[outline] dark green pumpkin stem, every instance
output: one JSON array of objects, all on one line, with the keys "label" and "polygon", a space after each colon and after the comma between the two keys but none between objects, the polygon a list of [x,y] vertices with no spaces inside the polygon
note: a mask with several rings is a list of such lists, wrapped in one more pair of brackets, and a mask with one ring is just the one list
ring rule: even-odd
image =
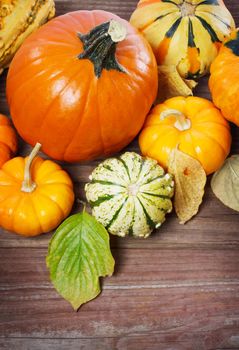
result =
[{"label": "dark green pumpkin stem", "polygon": [[110,21],[97,26],[88,33],[84,34],[79,33],[77,34],[83,44],[84,51],[77,57],[80,59],[89,59],[93,63],[94,67],[94,71],[97,78],[101,76],[103,69],[109,70],[113,69],[122,72],[126,72],[123,68],[118,62],[115,56],[117,43],[124,40],[126,36],[126,29],[121,23],[114,20]]},{"label": "dark green pumpkin stem", "polygon": [[236,38],[225,43],[225,46],[232,50],[233,53],[237,56],[239,56],[239,32],[237,32],[236,37]]}]

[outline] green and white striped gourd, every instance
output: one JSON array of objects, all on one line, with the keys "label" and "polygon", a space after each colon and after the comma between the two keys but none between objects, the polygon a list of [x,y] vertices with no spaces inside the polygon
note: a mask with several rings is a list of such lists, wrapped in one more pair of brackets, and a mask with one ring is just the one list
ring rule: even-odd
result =
[{"label": "green and white striped gourd", "polygon": [[95,168],[90,177],[90,182],[85,187],[87,199],[92,208],[92,214],[99,222],[103,224],[110,233],[119,236],[125,236],[129,234],[139,237],[148,237],[154,228],[158,228],[165,220],[165,215],[172,211],[172,205],[171,198],[174,192],[174,184],[172,175],[165,173],[162,167],[159,166],[155,160],[148,158],[144,158],[133,152],[127,152],[118,158],[110,158],[104,161]]}]

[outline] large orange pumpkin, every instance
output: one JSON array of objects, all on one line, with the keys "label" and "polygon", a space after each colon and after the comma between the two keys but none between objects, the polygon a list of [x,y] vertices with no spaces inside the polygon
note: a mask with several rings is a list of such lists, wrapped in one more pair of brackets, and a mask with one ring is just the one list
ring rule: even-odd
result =
[{"label": "large orange pumpkin", "polygon": [[43,151],[53,158],[71,162],[91,159],[118,151],[128,144],[134,138],[141,128],[157,93],[157,64],[150,46],[140,33],[126,21],[113,14],[102,11],[77,11],[61,16],[50,21],[29,37],[22,46],[11,63],[7,79],[7,94],[13,121],[19,133],[25,141],[33,145],[37,142],[41,142]]},{"label": "large orange pumpkin", "polygon": [[1,168],[3,164],[7,161],[16,153],[17,149],[17,137],[16,133],[11,124],[9,119],[5,116],[1,114],[0,115],[0,168]]},{"label": "large orange pumpkin", "polygon": [[209,81],[209,86],[212,96],[213,101],[218,108],[220,108],[225,118],[239,126],[239,29],[233,32],[226,42],[222,46],[219,53],[217,57],[214,61],[211,66],[211,75]]},{"label": "large orange pumpkin", "polygon": [[219,110],[209,101],[205,99],[197,97],[189,97],[185,98],[180,96],[169,99],[163,103],[156,106],[151,112],[147,119],[139,138],[139,142],[142,154],[157,160],[162,165],[166,168],[168,167],[169,157],[170,153],[177,147],[183,152],[198,160],[201,164],[207,174],[213,173],[222,165],[230,150],[231,142],[231,137],[229,124],[223,117]]}]

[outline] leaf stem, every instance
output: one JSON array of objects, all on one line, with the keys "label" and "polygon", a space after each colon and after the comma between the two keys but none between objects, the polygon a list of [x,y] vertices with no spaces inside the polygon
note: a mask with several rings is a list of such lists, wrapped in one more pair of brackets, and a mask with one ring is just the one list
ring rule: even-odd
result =
[{"label": "leaf stem", "polygon": [[81,198],[80,200],[78,197],[77,202],[83,206],[83,210],[82,211],[83,213],[86,212],[86,202],[81,200]]}]

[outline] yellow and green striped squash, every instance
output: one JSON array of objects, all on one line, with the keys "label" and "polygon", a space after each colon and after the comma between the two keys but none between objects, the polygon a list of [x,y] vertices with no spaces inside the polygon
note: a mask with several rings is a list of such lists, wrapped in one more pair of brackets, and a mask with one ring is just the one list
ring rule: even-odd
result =
[{"label": "yellow and green striped squash", "polygon": [[144,158],[133,152],[127,152],[118,158],[109,158],[97,166],[90,177],[90,183],[86,184],[86,197],[92,208],[92,213],[99,222],[103,224],[110,233],[115,235],[122,236],[130,235],[147,238],[154,228],[158,228],[165,220],[165,215],[172,211],[172,205],[171,198],[174,192],[174,183],[171,175],[164,172],[163,168],[159,166],[155,160],[148,158]]},{"label": "yellow and green striped squash", "polygon": [[140,0],[137,8],[132,15],[130,22],[143,33],[153,48],[157,61],[159,65],[171,65],[176,66],[179,73],[183,78],[195,79],[209,72],[210,66],[215,57],[216,57],[222,41],[226,38],[235,27],[234,20],[222,0]]}]

